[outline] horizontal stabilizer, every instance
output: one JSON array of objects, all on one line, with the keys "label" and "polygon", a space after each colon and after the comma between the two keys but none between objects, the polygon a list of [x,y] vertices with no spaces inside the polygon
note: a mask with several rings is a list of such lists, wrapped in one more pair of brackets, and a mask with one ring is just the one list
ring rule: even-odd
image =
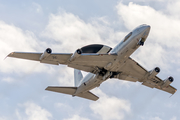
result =
[{"label": "horizontal stabilizer", "polygon": [[52,87],[48,86],[45,90],[56,92],[67,94],[72,95],[76,92],[77,88],[78,87]]},{"label": "horizontal stabilizer", "polygon": [[100,98],[89,91],[87,92],[86,92],[82,94],[79,94],[76,96],[84,98],[95,101],[99,99]]},{"label": "horizontal stabilizer", "polygon": [[[63,93],[65,94],[74,95],[75,91],[76,93],[77,87],[54,87],[48,86],[45,90],[56,92]],[[95,101],[99,99],[99,97],[98,97],[89,91],[88,92],[82,93],[81,93],[77,95],[76,96],[84,98]]]}]

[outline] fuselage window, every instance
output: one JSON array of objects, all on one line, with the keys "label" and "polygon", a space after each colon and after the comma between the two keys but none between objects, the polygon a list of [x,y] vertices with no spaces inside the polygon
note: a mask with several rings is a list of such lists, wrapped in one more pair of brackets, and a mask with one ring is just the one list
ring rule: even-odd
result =
[{"label": "fuselage window", "polygon": [[131,32],[127,35],[126,35],[123,41],[125,42],[132,34],[132,32]]}]

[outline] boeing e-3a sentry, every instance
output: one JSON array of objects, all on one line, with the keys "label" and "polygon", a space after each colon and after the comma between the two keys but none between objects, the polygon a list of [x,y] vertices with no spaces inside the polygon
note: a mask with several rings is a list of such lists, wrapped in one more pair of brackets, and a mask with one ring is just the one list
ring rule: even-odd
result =
[{"label": "boeing e-3a sentry", "polygon": [[[140,82],[144,85],[151,88],[156,88],[172,94],[174,94],[178,90],[170,85],[173,81],[173,77],[168,77],[163,80],[156,76],[160,72],[160,68],[156,66],[153,70],[148,71],[135,61],[130,56],[133,52],[141,46],[143,46],[146,39],[148,35],[150,30],[150,26],[145,24],[139,26],[127,35],[125,37],[116,47],[112,49],[111,47],[104,45],[96,44],[88,45],[76,50],[74,53],[52,53],[52,49],[48,48],[42,53],[13,52],[8,55],[8,57],[11,57],[32,60],[41,62],[39,63],[44,63],[56,65],[62,64],[72,68],[74,68],[74,81],[75,85],[74,87],[70,87],[50,86],[45,89],[47,90],[67,94],[74,96],[77,96],[95,101],[100,98],[89,91],[96,87],[100,86],[100,84],[110,78],[115,78],[128,81],[135,82]],[[84,77],[80,71],[90,72]]]}]

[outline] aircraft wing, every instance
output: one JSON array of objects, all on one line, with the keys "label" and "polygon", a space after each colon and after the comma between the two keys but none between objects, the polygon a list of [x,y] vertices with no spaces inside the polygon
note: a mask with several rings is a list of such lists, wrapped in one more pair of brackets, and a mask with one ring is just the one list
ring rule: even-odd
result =
[{"label": "aircraft wing", "polygon": [[119,79],[135,82],[138,81],[143,83],[141,84],[151,88],[156,88],[172,94],[173,94],[178,90],[170,85],[165,86],[167,87],[163,87],[164,83],[165,85],[165,80],[163,80],[156,76],[150,77],[149,76],[151,71],[148,71],[145,69],[135,61],[131,58],[129,56],[129,58],[126,62],[126,63],[123,67],[119,69],[120,74],[118,75],[117,76],[118,80]]},{"label": "aircraft wing", "polygon": [[7,57],[10,57],[24,59],[36,61],[40,61],[42,63],[52,64],[57,65],[66,63],[67,59],[70,58],[71,54],[72,55],[71,53],[67,54],[61,53],[53,53],[49,55],[46,59],[40,60],[40,58],[43,53],[39,53],[23,52],[14,52],[10,53]]},{"label": "aircraft wing", "polygon": [[41,63],[45,63],[50,64],[57,65],[61,64],[68,65],[68,67],[70,67],[92,73],[96,70],[97,70],[97,66],[98,68],[102,68],[110,62],[115,60],[113,59],[116,59],[117,55],[115,54],[104,54],[88,53],[83,53],[78,57],[72,61],[69,61],[71,57],[74,54],[70,53],[53,53],[49,54],[47,58],[40,60],[40,56],[41,57],[43,53],[39,53],[23,52],[12,52],[6,57],[10,57],[24,59],[36,61],[40,61]]},{"label": "aircraft wing", "polygon": [[68,66],[76,69],[82,70],[88,72],[94,73],[97,69],[97,67],[100,68],[104,68],[104,66],[106,66],[109,62],[113,62],[114,60],[115,58],[116,60],[117,54],[96,54],[92,53],[94,54],[88,53],[90,54],[81,54],[81,56],[77,58],[73,61],[68,64]]},{"label": "aircraft wing", "polygon": [[[99,68],[103,68],[109,63],[114,61],[117,57],[117,55],[115,54],[99,54],[93,53],[85,54],[83,53],[78,57],[72,61],[69,61],[71,57],[74,54],[70,53],[66,53],[68,54],[62,53],[52,53],[48,55],[49,56],[44,59],[40,60],[40,56],[41,57],[43,53],[36,53],[18,52],[12,52],[6,57],[11,57],[25,59],[30,60],[39,61],[42,63],[52,64],[56,65],[63,64],[67,65],[70,67],[88,72],[95,73],[93,72],[97,71],[97,67]],[[156,88],[167,92],[173,94],[176,92],[176,88],[175,88],[170,85],[166,86],[167,87],[162,87],[164,84],[164,80],[162,80],[156,76],[152,77],[153,78],[148,78],[148,74],[151,72],[145,69],[135,61],[129,57],[126,62],[126,64],[117,71],[117,72],[121,73],[117,75],[116,78],[125,80],[135,82],[137,81],[142,82],[143,85],[153,88]]]}]

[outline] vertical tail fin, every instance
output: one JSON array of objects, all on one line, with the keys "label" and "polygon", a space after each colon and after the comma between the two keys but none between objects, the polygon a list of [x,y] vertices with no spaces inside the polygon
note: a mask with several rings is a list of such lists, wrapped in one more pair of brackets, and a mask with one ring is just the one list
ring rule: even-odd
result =
[{"label": "vertical tail fin", "polygon": [[79,84],[83,77],[83,76],[80,70],[74,69],[74,79],[75,87],[78,87]]}]

